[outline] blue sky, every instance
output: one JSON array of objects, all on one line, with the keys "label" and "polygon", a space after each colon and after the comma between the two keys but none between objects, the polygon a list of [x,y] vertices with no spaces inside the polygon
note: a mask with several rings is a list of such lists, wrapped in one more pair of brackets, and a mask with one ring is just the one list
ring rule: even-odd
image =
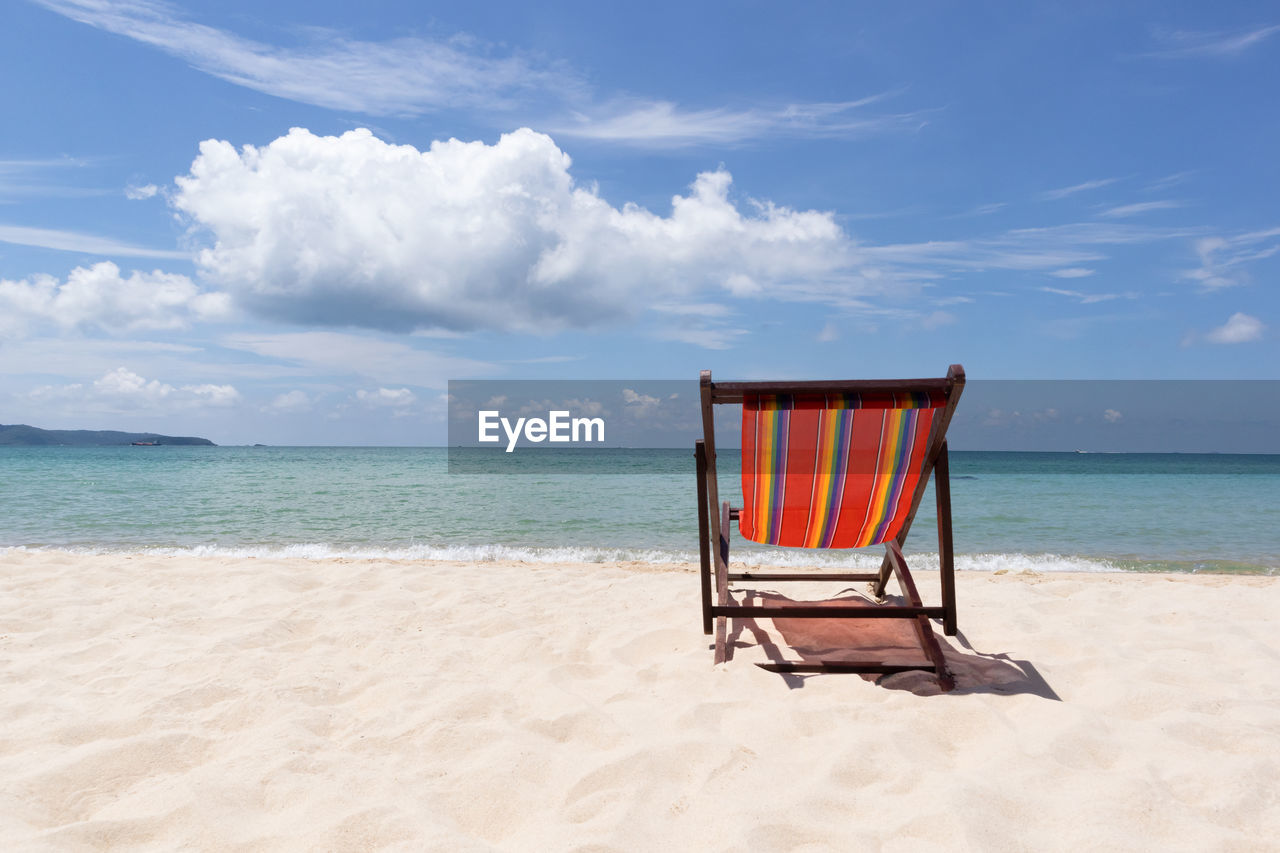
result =
[{"label": "blue sky", "polygon": [[1280,256],[1280,17],[1273,4],[1005,4],[739,3],[671,4],[165,3],[148,0],[9,0],[0,28],[0,421],[60,428],[118,428],[204,435],[220,443],[441,444],[449,378],[690,378],[707,366],[722,378],[934,376],[960,361],[974,379],[1276,379]]}]

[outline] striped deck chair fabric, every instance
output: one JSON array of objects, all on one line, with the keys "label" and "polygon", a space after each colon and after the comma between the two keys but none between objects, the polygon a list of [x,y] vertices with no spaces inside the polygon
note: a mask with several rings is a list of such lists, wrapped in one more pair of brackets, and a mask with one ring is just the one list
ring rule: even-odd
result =
[{"label": "striped deck chair fabric", "polygon": [[921,475],[937,412],[948,402],[943,392],[881,392],[824,394],[749,394],[743,397],[742,430],[742,484],[744,505],[738,517],[740,533],[747,539],[764,544],[811,548],[856,548],[885,542],[896,537],[911,510],[912,499]]}]

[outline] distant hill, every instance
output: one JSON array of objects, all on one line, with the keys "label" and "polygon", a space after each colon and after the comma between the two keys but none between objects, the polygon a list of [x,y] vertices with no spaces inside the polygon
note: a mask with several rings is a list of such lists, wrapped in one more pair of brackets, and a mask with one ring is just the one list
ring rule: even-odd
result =
[{"label": "distant hill", "polygon": [[211,440],[198,437],[169,436],[152,433],[133,433],[105,430],[47,430],[26,425],[0,425],[0,446],[111,446],[130,445],[135,442],[147,442],[159,445],[187,445],[216,446]]}]

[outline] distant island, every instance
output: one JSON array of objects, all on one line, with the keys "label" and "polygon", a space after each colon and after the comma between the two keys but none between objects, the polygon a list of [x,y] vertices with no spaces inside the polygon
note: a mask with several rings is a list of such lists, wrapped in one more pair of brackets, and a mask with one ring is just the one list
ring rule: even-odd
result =
[{"label": "distant island", "polygon": [[217,446],[211,441],[201,437],[169,436],[152,433],[135,433],[107,430],[47,430],[23,424],[13,425],[0,425],[0,446],[127,446],[132,445],[145,446],[174,445]]}]

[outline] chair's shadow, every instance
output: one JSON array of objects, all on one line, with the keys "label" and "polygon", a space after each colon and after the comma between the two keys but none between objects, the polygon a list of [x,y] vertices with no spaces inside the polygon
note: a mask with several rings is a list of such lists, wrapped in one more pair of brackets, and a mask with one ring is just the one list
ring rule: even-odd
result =
[{"label": "chair's shadow", "polygon": [[[875,658],[889,664],[919,661],[924,657],[915,629],[906,619],[786,619],[729,618],[725,656],[732,661],[735,649],[760,648],[771,663],[794,662],[813,663]],[[979,653],[960,632],[952,639],[934,630],[955,683],[954,693],[1030,694],[1057,701],[1061,699],[1029,661],[1012,659],[1008,654]],[[797,600],[775,592],[734,588],[734,598],[746,605],[875,606],[875,602],[853,590],[843,590],[838,597],[817,601]],[[932,672],[911,671],[884,675],[864,674],[860,677],[887,689],[908,691],[920,696],[942,693]],[[793,688],[803,687],[806,680],[820,674],[778,673]],[[906,604],[901,598],[889,595],[888,604]]]}]

